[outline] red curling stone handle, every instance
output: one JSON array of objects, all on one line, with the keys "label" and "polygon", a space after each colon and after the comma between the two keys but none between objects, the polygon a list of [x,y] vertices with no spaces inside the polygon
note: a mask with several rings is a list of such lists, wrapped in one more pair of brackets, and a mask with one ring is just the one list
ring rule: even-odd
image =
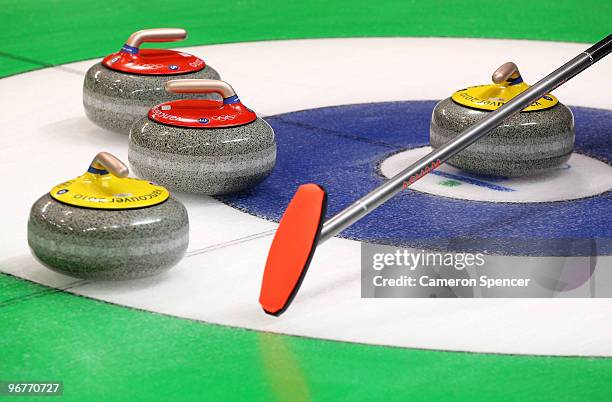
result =
[{"label": "red curling stone handle", "polygon": [[131,34],[125,44],[133,48],[138,48],[144,42],[171,42],[183,40],[187,37],[187,30],[180,28],[156,28],[150,29],[140,30]]},{"label": "red curling stone handle", "polygon": [[193,94],[216,93],[222,97],[225,104],[232,103],[236,103],[240,101],[232,87],[226,82],[220,80],[202,79],[182,79],[180,80],[171,80],[165,83],[165,90],[169,92],[180,94]]}]

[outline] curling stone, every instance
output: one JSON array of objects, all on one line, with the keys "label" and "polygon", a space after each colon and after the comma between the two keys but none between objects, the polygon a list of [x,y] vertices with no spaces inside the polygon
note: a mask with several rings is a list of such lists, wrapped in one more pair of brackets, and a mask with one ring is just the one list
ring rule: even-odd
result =
[{"label": "curling stone", "polygon": [[186,94],[219,93],[224,101],[194,99],[170,101],[153,107],[147,117],[142,118],[133,125],[130,133],[128,158],[132,168],[140,177],[155,181],[172,189],[192,193],[215,195],[236,192],[253,186],[268,176],[274,166],[276,158],[276,143],[273,129],[250,109],[244,106],[230,85],[222,81],[212,80],[176,80],[166,83],[166,90],[173,93]]},{"label": "curling stone", "polygon": [[[164,101],[185,98],[180,94],[170,94],[164,91],[164,85],[167,81],[179,78],[202,78],[219,79],[219,74],[201,59],[188,53],[164,49],[139,49],[142,42],[169,42],[185,39],[187,34],[184,29],[172,28],[158,28],[138,31],[132,34],[120,51],[109,55],[88,70],[85,77],[83,89],[83,102],[86,114],[91,121],[104,128],[127,135],[133,122],[146,115],[151,107]],[[200,98],[210,98],[211,94],[204,94]]]},{"label": "curling stone", "polygon": [[34,255],[47,267],[57,272],[79,278],[112,280],[129,279],[150,276],[171,268],[183,257],[188,245],[188,216],[185,207],[171,196],[165,188],[146,181],[127,177],[129,169],[111,154],[102,152],[95,157],[87,172],[78,178],[60,184],[37,200],[31,209],[28,225],[28,241]]},{"label": "curling stone", "polygon": [[[570,109],[558,101],[553,95],[546,94],[487,135],[447,161],[452,166],[474,173],[491,176],[512,177],[532,175],[557,167],[567,161],[571,155],[575,138],[574,119]],[[493,84],[470,87],[457,91],[449,98],[443,100],[434,107],[430,129],[430,142],[433,149],[438,148],[470,126],[530,87],[523,80],[515,63],[505,63],[495,71],[492,78]]]}]

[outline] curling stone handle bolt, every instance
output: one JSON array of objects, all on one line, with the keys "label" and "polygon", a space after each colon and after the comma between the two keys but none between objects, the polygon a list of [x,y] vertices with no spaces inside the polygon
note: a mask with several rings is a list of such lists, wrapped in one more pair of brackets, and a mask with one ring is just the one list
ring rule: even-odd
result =
[{"label": "curling stone handle bolt", "polygon": [[129,170],[127,166],[117,158],[113,155],[107,152],[100,152],[95,156],[90,165],[90,167],[100,170],[106,170],[115,176],[121,178],[127,177],[129,174]]},{"label": "curling stone handle bolt", "polygon": [[221,80],[201,79],[183,79],[179,80],[171,80],[165,83],[165,87],[166,91],[181,94],[193,94],[216,93],[222,96],[224,100],[235,97],[236,94],[232,87],[227,83]]},{"label": "curling stone handle bolt", "polygon": [[508,62],[503,64],[495,70],[492,76],[492,81],[497,84],[500,84],[510,79],[515,79],[520,77],[520,73],[515,63],[511,62]]},{"label": "curling stone handle bolt", "polygon": [[181,28],[156,28],[150,29],[140,30],[131,34],[125,44],[133,48],[138,48],[144,42],[170,42],[184,40],[187,36],[186,30]]}]

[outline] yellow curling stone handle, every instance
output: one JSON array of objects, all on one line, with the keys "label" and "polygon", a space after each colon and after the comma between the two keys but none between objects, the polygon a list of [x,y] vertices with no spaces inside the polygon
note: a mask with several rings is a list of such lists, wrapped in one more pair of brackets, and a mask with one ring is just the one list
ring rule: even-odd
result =
[{"label": "yellow curling stone handle", "polygon": [[[511,62],[506,62],[493,72],[492,78],[493,84],[482,85],[469,87],[455,92],[451,97],[452,100],[461,105],[476,109],[492,111],[497,109],[510,100],[530,87],[523,80],[516,64]],[[558,104],[558,99],[552,95],[547,94],[523,110],[523,112],[535,111],[548,109]]]},{"label": "yellow curling stone handle", "polygon": [[100,152],[92,161],[86,173],[72,180],[67,181],[56,186],[50,192],[51,197],[63,203],[86,208],[116,210],[142,208],[159,204],[168,199],[170,195],[167,189],[147,181],[128,177],[129,170],[125,164],[108,152]]}]

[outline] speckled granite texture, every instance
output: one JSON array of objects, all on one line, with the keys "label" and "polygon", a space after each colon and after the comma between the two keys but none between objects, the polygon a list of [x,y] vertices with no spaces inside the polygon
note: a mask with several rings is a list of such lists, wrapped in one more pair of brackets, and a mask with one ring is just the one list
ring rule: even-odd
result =
[{"label": "speckled granite texture", "polygon": [[187,211],[181,203],[172,198],[158,205],[137,209],[115,210],[105,210],[84,208],[67,205],[53,199],[49,194],[45,194],[32,205],[28,225],[28,242],[33,253],[43,264],[53,270],[70,276],[89,279],[116,280],[138,278],[154,275],[170,268],[182,258],[187,248],[189,239],[189,228]]},{"label": "speckled granite texture", "polygon": [[[568,160],[573,150],[575,135],[573,115],[566,106],[559,104],[553,108],[541,111],[523,112],[510,118],[503,124],[449,160],[449,164],[458,168],[475,173],[493,176],[512,177],[524,176],[538,173],[560,165]],[[447,98],[438,103],[433,111],[430,129],[430,142],[433,148],[438,148],[478,121],[491,112],[473,109],[462,106]]]},{"label": "speckled granite texture", "polygon": [[186,192],[213,195],[231,193],[248,188],[258,183],[270,174],[276,162],[276,144],[273,130],[265,121],[259,118],[251,123],[237,127],[206,129],[175,127],[154,122],[146,117],[134,124],[130,137],[128,158],[133,171],[139,176],[158,183],[172,189]]},{"label": "speckled granite texture", "polygon": [[163,87],[167,81],[177,79],[220,79],[219,74],[211,67],[207,65],[204,69],[194,73],[171,75],[138,75],[120,72],[104,67],[101,63],[97,63],[88,70],[85,77],[83,88],[83,103],[87,117],[96,124],[106,129],[128,135],[130,128],[135,121],[147,115],[150,108],[162,102],[180,99],[209,99],[222,100],[218,94],[177,94],[166,92]]}]

